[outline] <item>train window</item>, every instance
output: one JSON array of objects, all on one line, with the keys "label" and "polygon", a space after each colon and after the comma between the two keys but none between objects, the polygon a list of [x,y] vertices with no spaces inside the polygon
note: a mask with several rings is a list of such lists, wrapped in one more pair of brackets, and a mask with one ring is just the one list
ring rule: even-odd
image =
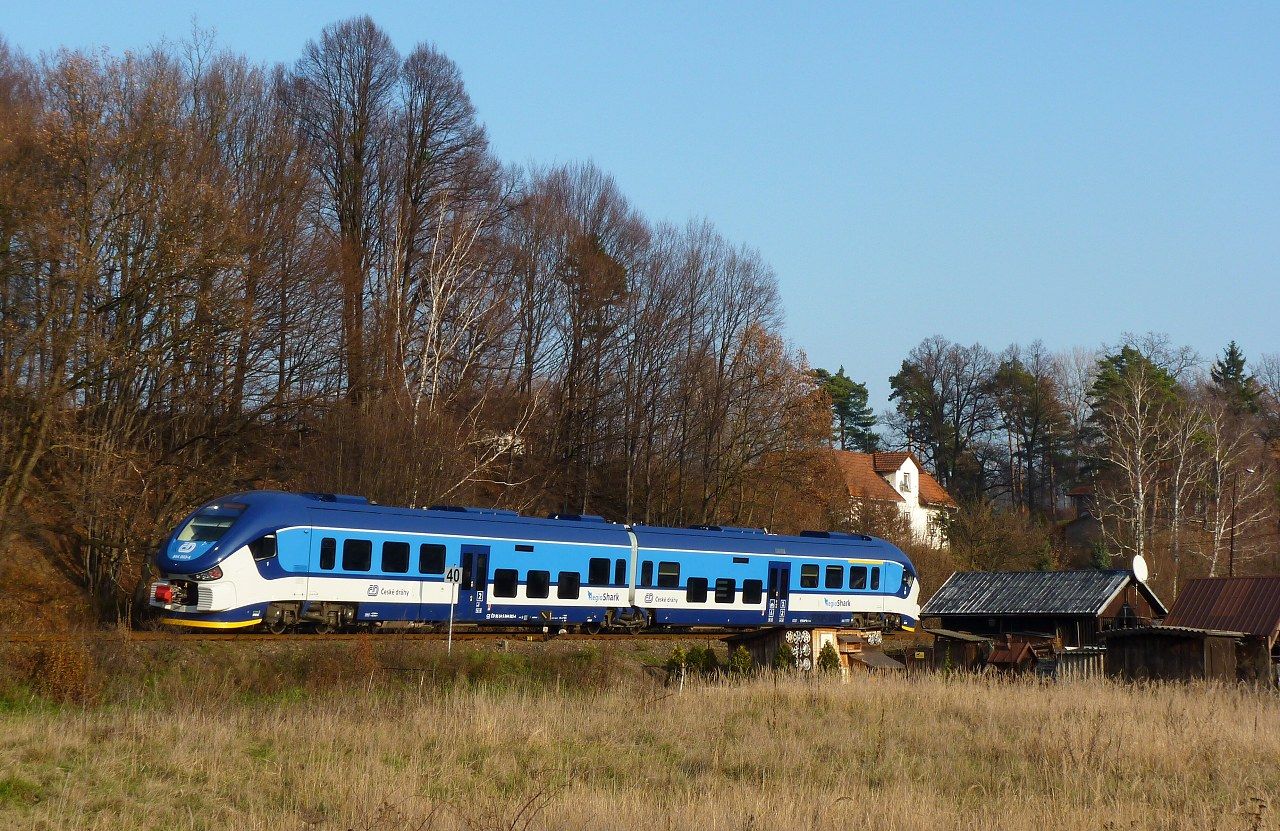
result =
[{"label": "train window", "polygon": [[819,566],[815,564],[805,564],[801,566],[800,585],[801,588],[818,588]]},{"label": "train window", "polygon": [[319,567],[323,570],[333,570],[336,560],[336,539],[329,537],[321,539]]},{"label": "train window", "polygon": [[528,598],[549,598],[550,572],[543,570],[532,570],[527,573],[526,594]]},{"label": "train window", "polygon": [[275,534],[267,534],[251,543],[248,546],[255,561],[263,561],[271,559],[277,555],[277,540]]},{"label": "train window", "polygon": [[708,594],[708,579],[699,577],[690,577],[687,582],[686,601],[696,603],[706,602]]},{"label": "train window", "polygon": [[867,586],[867,571],[866,567],[856,566],[850,568],[850,588],[857,590],[865,590]]},{"label": "train window", "polygon": [[653,561],[643,561],[641,568],[640,587],[651,587],[653,579]]},{"label": "train window", "polygon": [[658,565],[658,569],[657,586],[663,588],[678,588],[680,581],[680,567],[679,563],[673,562],[666,562],[660,561]]},{"label": "train window", "polygon": [[715,603],[732,603],[735,601],[737,592],[735,579],[730,578],[718,578],[715,584]]},{"label": "train window", "polygon": [[628,562],[624,559],[618,559],[615,561],[614,580],[614,585],[622,586],[627,584],[626,563]]},{"label": "train window", "polygon": [[580,595],[580,583],[581,577],[578,572],[560,571],[557,577],[557,597],[560,599],[577,599]]},{"label": "train window", "polygon": [[843,566],[835,565],[827,565],[825,572],[825,588],[832,589],[839,589],[844,587],[844,570]]},{"label": "train window", "polygon": [[419,571],[423,574],[443,574],[445,570],[445,546],[437,544],[421,544],[419,555]]},{"label": "train window", "polygon": [[749,564],[750,561],[748,557],[734,556],[731,561],[735,564]]},{"label": "train window", "polygon": [[761,602],[763,594],[763,584],[761,580],[755,579],[743,580],[742,595],[742,600],[744,604],[751,605],[757,604]]},{"label": "train window", "polygon": [[589,560],[588,577],[588,584],[596,586],[605,586],[609,585],[609,577],[610,561],[606,558],[592,558]]},{"label": "train window", "polygon": [[870,587],[873,592],[880,589],[880,567],[872,567],[871,572]]},{"label": "train window", "polygon": [[372,544],[371,540],[355,539],[346,539],[343,544],[342,561],[342,571],[369,571],[371,567]]},{"label": "train window", "polygon": [[407,573],[409,568],[410,552],[410,544],[405,542],[383,542],[381,559],[382,571],[389,573]]},{"label": "train window", "polygon": [[534,548],[532,545],[522,544],[515,545],[515,550],[518,552],[533,552]]},{"label": "train window", "polygon": [[517,597],[518,572],[514,569],[495,569],[493,579],[493,595],[497,597]]}]

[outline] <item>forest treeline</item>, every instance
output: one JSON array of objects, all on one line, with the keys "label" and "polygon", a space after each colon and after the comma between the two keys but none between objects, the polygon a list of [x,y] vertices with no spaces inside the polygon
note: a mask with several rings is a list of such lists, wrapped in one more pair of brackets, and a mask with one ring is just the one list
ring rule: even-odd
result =
[{"label": "forest treeline", "polygon": [[[1111,352],[1051,356],[1037,345],[997,353],[932,337],[913,350],[893,380],[892,410],[877,424],[862,387],[844,374],[815,370],[785,341],[776,275],[755,250],[727,240],[706,220],[675,226],[642,217],[608,174],[589,163],[517,167],[494,157],[456,64],[429,43],[402,54],[369,18],[329,25],[289,65],[261,66],[215,46],[205,34],[136,54],[63,51],[37,60],[0,41],[0,540],[37,539],[105,610],[121,610],[142,578],[150,549],[189,507],[217,494],[253,487],[352,492],[397,505],[486,503],[528,511],[590,513],[633,522],[749,524],[779,529],[859,525],[830,463],[829,446],[911,448],[969,506],[951,521],[960,562],[1008,549],[1010,562],[1047,552],[1069,488],[1097,481],[1113,554],[1174,544],[1200,553],[1202,534],[1222,536],[1225,481],[1237,493],[1231,526],[1243,539],[1271,520],[1276,496],[1266,446],[1275,414],[1276,372],[1199,380],[1184,352],[1150,338]],[[1253,397],[1243,405],[1220,391],[1243,377]]]},{"label": "forest treeline", "polygon": [[328,26],[290,66],[263,67],[216,48],[205,37],[136,54],[61,52],[36,62],[8,46],[0,48],[0,446],[0,536],[51,527],[66,544],[65,560],[106,603],[128,595],[156,538],[194,504],[233,489],[270,486],[355,493],[398,504],[479,503],[652,522],[772,521],[774,484],[764,471],[805,470],[803,451],[821,446],[827,430],[827,407],[798,356],[783,340],[776,276],[755,250],[729,242],[708,221],[675,226],[645,220],[606,173],[588,163],[520,168],[494,158],[456,65],[430,44],[401,55],[371,19],[356,18]]},{"label": "forest treeline", "polygon": [[[1085,565],[1125,567],[1135,554],[1148,559],[1156,587],[1175,595],[1180,578],[1275,571],[1280,567],[1280,490],[1275,458],[1280,446],[1280,355],[1266,355],[1252,368],[1234,341],[1208,362],[1162,335],[1124,336],[1113,346],[1051,353],[1040,342],[996,352],[980,344],[966,346],[938,337],[927,338],[914,348],[890,381],[892,406],[885,416],[884,432],[895,446],[912,449],[964,507],[950,518],[948,531],[957,565],[994,569]],[[1075,538],[1062,527],[1084,510],[1098,521]]]}]

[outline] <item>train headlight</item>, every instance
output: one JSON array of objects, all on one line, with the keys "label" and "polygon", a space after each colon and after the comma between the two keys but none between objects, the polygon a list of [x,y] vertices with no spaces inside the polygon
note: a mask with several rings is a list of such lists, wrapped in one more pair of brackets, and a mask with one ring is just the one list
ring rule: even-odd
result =
[{"label": "train headlight", "polygon": [[163,604],[168,604],[173,602],[173,586],[166,584],[159,584],[155,587],[154,596],[156,601]]},{"label": "train headlight", "polygon": [[198,581],[206,581],[219,579],[223,576],[223,572],[219,565],[212,568],[191,576],[191,579]]}]

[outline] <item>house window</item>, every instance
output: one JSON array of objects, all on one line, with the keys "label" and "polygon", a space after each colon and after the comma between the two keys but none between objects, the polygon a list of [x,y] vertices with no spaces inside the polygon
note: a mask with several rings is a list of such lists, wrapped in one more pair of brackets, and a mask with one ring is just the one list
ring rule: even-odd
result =
[{"label": "house window", "polygon": [[905,493],[910,493],[912,490],[911,473],[903,470],[901,480],[901,490]]}]

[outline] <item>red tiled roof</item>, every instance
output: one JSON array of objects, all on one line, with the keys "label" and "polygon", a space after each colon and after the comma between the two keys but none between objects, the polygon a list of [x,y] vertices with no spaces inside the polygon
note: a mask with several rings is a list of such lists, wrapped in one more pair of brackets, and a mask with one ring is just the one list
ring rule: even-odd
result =
[{"label": "red tiled roof", "polygon": [[857,498],[898,502],[904,501],[902,496],[884,479],[884,475],[896,473],[909,458],[914,462],[919,472],[918,493],[920,502],[927,505],[956,508],[957,504],[931,474],[926,471],[920,461],[910,452],[873,453],[868,454],[851,451],[833,451],[837,463],[847,482],[851,496]]},{"label": "red tiled roof", "polygon": [[1264,577],[1202,578],[1189,581],[1179,594],[1163,623],[1174,626],[1243,632],[1273,641],[1280,630],[1280,577]]},{"label": "red tiled roof", "polygon": [[919,498],[922,503],[930,505],[935,505],[953,508],[959,508],[955,501],[933,476],[921,467],[919,475]]},{"label": "red tiled roof", "polygon": [[958,505],[940,484],[924,467],[920,460],[911,452],[879,452],[870,454],[874,470],[880,474],[893,474],[909,459],[914,463],[919,472],[919,481],[918,494],[920,502],[927,505],[956,508]]},{"label": "red tiled roof", "polygon": [[852,498],[891,502],[900,502],[904,501],[899,493],[877,473],[873,465],[873,454],[867,454],[850,451],[832,451],[835,461],[845,480],[849,494]]},{"label": "red tiled roof", "polygon": [[877,452],[871,454],[872,466],[877,473],[883,474],[896,472],[908,458],[912,458],[916,463],[917,467],[922,469],[922,465],[914,457],[910,452]]}]

